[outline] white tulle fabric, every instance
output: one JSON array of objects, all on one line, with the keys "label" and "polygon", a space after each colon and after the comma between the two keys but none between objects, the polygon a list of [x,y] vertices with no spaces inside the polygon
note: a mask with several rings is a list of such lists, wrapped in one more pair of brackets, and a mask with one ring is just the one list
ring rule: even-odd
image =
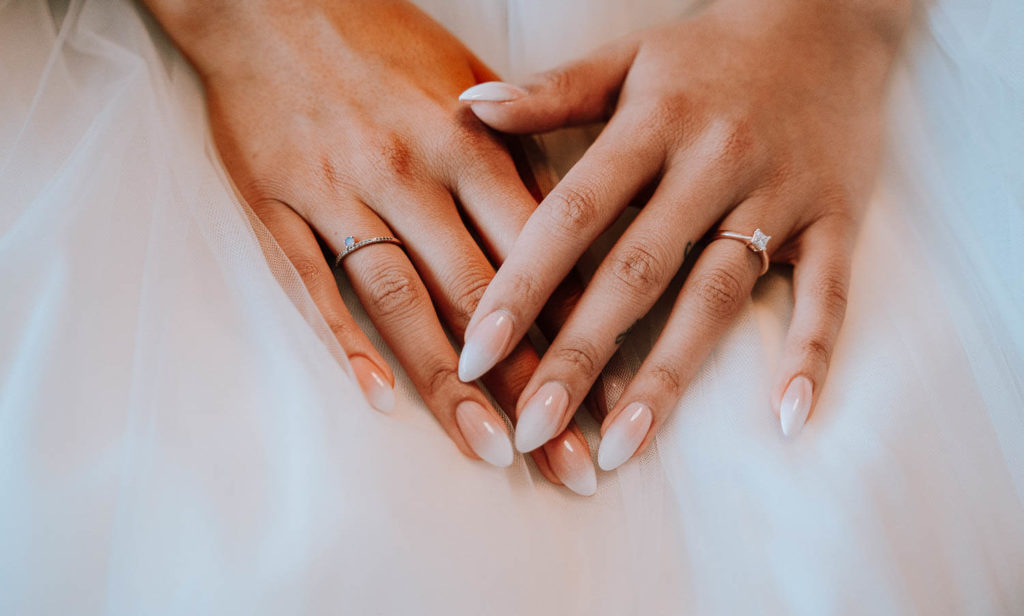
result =
[{"label": "white tulle fabric", "polygon": [[[791,306],[789,278],[773,271],[712,356],[648,454],[613,473],[601,473],[598,495],[588,500],[548,485],[522,457],[507,471],[469,461],[456,451],[400,374],[400,408],[390,417],[370,411],[292,268],[230,189],[209,141],[201,92],[193,73],[143,12],[126,0],[0,1],[0,613],[701,614],[963,613],[1018,614],[1024,611],[1024,177],[1024,7],[1015,0],[941,0],[921,6],[891,85],[889,142],[879,185],[857,246],[848,318],[817,411],[798,440],[784,441],[766,401]],[[427,0],[420,3],[502,73],[514,78],[557,64],[627,31],[674,18],[690,3],[663,1]],[[545,139],[556,169],[569,165],[593,131],[573,131]],[[635,366],[667,311],[663,304],[627,346],[624,374]]]}]

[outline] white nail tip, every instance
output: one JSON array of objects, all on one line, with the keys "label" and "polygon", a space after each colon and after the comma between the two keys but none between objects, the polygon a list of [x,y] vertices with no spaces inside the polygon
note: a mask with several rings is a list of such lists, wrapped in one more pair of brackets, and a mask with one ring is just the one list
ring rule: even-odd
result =
[{"label": "white nail tip", "polygon": [[508,467],[514,461],[514,451],[503,424],[499,423],[497,419],[481,405],[472,401],[464,401],[456,407],[456,422],[462,434],[474,452],[489,464],[499,467]]},{"label": "white nail tip", "polygon": [[596,473],[592,465],[588,469],[567,477],[560,477],[566,487],[575,493],[582,496],[591,496],[595,494],[597,490],[597,482]]},{"label": "white nail tip", "polygon": [[791,381],[786,390],[780,405],[780,418],[781,430],[786,437],[792,438],[799,434],[803,427],[809,414],[812,398],[812,384],[808,378],[802,375],[796,377]]},{"label": "white nail tip", "polygon": [[378,377],[380,386],[369,396],[369,401],[372,406],[379,411],[386,413],[390,413],[394,411],[396,404],[396,395],[393,389],[382,379]]},{"label": "white nail tip", "polygon": [[582,496],[591,496],[597,492],[597,481],[596,472],[590,458],[584,450],[577,452],[572,443],[572,437],[566,436],[556,445],[552,444],[545,448],[552,469],[566,487],[573,492]]},{"label": "white nail tip", "polygon": [[479,378],[493,367],[504,355],[513,333],[513,325],[511,316],[505,310],[499,310],[492,313],[479,322],[467,336],[459,359],[458,372],[459,379],[464,382],[471,382]]},{"label": "white nail tip", "polygon": [[351,365],[361,389],[372,407],[379,411],[386,413],[392,412],[396,405],[396,395],[394,389],[370,360],[362,356],[350,358]]},{"label": "white nail tip", "polygon": [[466,90],[459,96],[459,100],[465,102],[508,102],[522,97],[527,93],[520,88],[503,82],[492,81],[479,84],[472,87]]},{"label": "white nail tip", "polygon": [[653,420],[652,412],[647,406],[641,403],[633,403],[621,412],[607,430],[601,441],[598,453],[598,465],[605,471],[613,470],[627,461],[633,456],[648,433]]},{"label": "white nail tip", "polygon": [[532,451],[554,437],[568,406],[568,393],[564,386],[556,382],[549,382],[542,386],[527,403],[519,417],[516,426],[515,445],[517,450],[524,453]]}]

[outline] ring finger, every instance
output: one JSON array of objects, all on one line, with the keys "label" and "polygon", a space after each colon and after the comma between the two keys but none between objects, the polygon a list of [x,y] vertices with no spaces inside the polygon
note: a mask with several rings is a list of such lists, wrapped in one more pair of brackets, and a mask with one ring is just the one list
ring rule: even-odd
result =
[{"label": "ring finger", "polygon": [[[700,256],[686,280],[662,333],[636,375],[604,422],[598,460],[602,469],[609,470],[616,468],[641,450],[675,407],[686,387],[710,351],[729,327],[744,304],[762,271],[762,259],[742,242],[730,239],[722,239],[711,242]],[[729,216],[721,228],[746,234],[752,231],[744,226],[751,210],[759,211],[749,201],[740,206],[743,216]]]},{"label": "ring finger", "polygon": [[[402,248],[394,244],[381,242],[369,245],[349,253],[342,260],[341,264],[368,315],[403,367],[435,417],[463,453],[502,467],[512,464],[514,455],[504,421],[476,385],[462,383],[457,376],[457,355],[451,346],[434,310],[426,288]],[[365,205],[358,204],[344,212],[334,212],[329,227],[333,232],[321,233],[329,247],[337,253],[345,248],[345,238],[350,237],[356,242],[368,238],[392,236],[392,232],[380,218]],[[343,231],[337,221],[344,221]],[[318,224],[317,229],[324,229],[326,225]]]}]

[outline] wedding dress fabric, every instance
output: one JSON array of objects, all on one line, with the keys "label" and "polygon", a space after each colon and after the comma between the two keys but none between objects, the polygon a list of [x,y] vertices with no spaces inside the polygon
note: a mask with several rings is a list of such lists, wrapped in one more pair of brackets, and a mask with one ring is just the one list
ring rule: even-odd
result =
[{"label": "wedding dress fabric", "polygon": [[[0,614],[317,613],[372,614],[833,614],[837,613],[1018,614],[1024,612],[1024,98],[1024,7],[1015,0],[941,0],[920,5],[894,74],[888,104],[889,129],[881,176],[857,244],[848,316],[818,408],[797,440],[783,440],[767,400],[792,305],[790,279],[781,269],[766,276],[647,453],[613,473],[600,473],[598,494],[588,500],[547,483],[524,457],[507,470],[468,460],[456,450],[399,371],[399,407],[392,417],[371,411],[294,270],[231,189],[209,140],[200,84],[144,10],[126,0],[0,1]],[[502,74],[514,79],[574,57],[620,34],[675,18],[692,6],[666,0],[425,0],[420,4]],[[664,302],[636,329],[615,382],[635,368],[669,309]],[[577,130],[544,137],[553,168],[564,171],[595,131]],[[368,332],[373,330],[342,278],[343,294]],[[580,417],[593,447],[596,424]]]}]

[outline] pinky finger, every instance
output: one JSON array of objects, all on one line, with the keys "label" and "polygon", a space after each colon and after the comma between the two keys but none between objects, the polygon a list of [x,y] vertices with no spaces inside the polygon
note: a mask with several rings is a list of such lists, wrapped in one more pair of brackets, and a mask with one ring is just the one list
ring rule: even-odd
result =
[{"label": "pinky finger", "polygon": [[847,228],[835,226],[823,221],[804,231],[794,271],[794,311],[779,372],[779,379],[773,391],[772,408],[779,416],[781,428],[784,435],[791,438],[799,433],[808,419],[826,378],[832,354],[845,314],[850,275],[852,237]]},{"label": "pinky finger", "polygon": [[312,299],[349,359],[354,374],[370,405],[379,411],[387,413],[393,411],[396,404],[393,373],[369,339],[359,327],[341,297],[334,275],[326,260],[314,234],[306,222],[290,207],[280,202],[262,203],[254,210],[299,274]]}]

